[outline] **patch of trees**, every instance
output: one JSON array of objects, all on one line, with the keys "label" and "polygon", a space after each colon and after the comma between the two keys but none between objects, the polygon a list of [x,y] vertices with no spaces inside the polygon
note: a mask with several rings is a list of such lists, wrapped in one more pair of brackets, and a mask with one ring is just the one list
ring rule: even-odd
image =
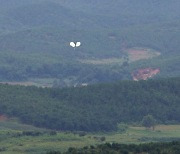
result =
[{"label": "patch of trees", "polygon": [[146,115],[148,116],[144,116],[142,121],[142,125],[145,127],[150,129],[152,126],[153,131],[155,128],[156,120],[154,119],[152,115]]},{"label": "patch of trees", "polygon": [[[118,129],[118,124],[123,122],[127,123],[136,122],[140,123],[142,121],[143,117],[149,114],[153,116],[156,121],[160,123],[180,123],[180,78],[170,78],[172,79],[167,79],[143,81],[136,82],[132,81],[125,81],[113,83],[93,85],[85,87],[69,88],[60,89],[56,88],[43,88],[18,86],[0,85],[0,114],[4,114],[10,117],[18,117],[22,122],[40,127],[44,127],[52,129],[62,130],[77,131],[112,131]],[[144,123],[147,124],[147,119],[143,119]]]},{"label": "patch of trees", "polygon": [[[173,141],[175,142],[163,143],[149,143],[137,145],[133,144],[127,145],[123,144],[119,144],[113,143],[112,144],[108,143],[96,146],[85,147],[81,149],[71,148],[69,148],[67,152],[63,153],[64,154],[85,154],[89,153],[98,154],[109,154],[107,153],[114,154],[122,154],[135,153],[139,153],[158,154],[179,154],[180,148],[180,142],[178,141]],[[50,151],[52,152],[47,152],[47,154],[59,154],[62,152],[54,151]]]},{"label": "patch of trees", "polygon": [[45,134],[46,134],[50,135],[51,133],[52,132],[47,132],[33,131],[22,131],[24,132],[13,133],[15,134],[7,133],[8,137],[15,137],[18,138],[16,137],[30,136],[41,136]]}]

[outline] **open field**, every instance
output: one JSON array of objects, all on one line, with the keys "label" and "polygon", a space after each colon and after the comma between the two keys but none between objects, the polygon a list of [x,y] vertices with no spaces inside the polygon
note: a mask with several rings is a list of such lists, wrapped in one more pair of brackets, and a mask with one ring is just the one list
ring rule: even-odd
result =
[{"label": "open field", "polygon": [[[57,132],[55,133],[49,130],[36,128],[35,127],[18,123],[15,121],[12,120],[8,121],[0,121],[0,150],[2,154],[9,154],[14,153],[12,154],[39,153],[45,153],[51,150],[66,151],[70,147],[76,147],[80,148],[85,146],[101,144],[107,142],[125,143],[127,144],[132,143],[139,144],[137,143],[152,142],[165,141],[180,140],[180,125],[162,125],[156,126],[155,131],[147,130],[143,127],[137,127],[131,126],[124,132],[116,131],[118,132],[104,133],[90,133],[74,132],[76,133],[68,132]],[[105,137],[105,141],[100,140],[103,137]],[[35,135],[31,132],[36,132]]]},{"label": "open field", "polygon": [[[130,63],[133,62],[137,61],[142,60],[150,59],[161,55],[161,53],[153,50],[152,49],[144,48],[129,48],[131,49],[127,49],[123,52],[126,54],[127,54],[128,58]],[[122,57],[116,58],[118,57],[110,57],[112,58],[100,59],[80,59],[79,62],[87,64],[99,65],[103,65],[118,64],[116,63],[122,64],[127,60]]]},{"label": "open field", "polygon": [[33,79],[28,79],[28,81],[24,81],[14,82],[0,82],[0,84],[5,84],[14,85],[29,86],[45,87],[52,87],[53,83],[55,79],[56,78],[37,78],[35,79],[31,78]]},{"label": "open field", "polygon": [[149,59],[153,58],[154,57],[160,56],[162,54],[159,52],[155,51],[151,49],[141,48],[130,48],[132,49],[128,49],[125,51],[128,55],[129,61],[132,62],[140,60]]},{"label": "open field", "polygon": [[124,61],[124,59],[122,58],[108,58],[104,59],[92,59],[78,60],[82,63],[88,64],[99,65],[107,65],[117,63],[123,63]]}]

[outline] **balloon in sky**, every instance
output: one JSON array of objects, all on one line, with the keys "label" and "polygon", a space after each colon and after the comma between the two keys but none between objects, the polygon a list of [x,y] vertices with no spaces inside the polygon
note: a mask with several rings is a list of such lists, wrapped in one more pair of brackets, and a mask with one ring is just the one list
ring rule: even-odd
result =
[{"label": "balloon in sky", "polygon": [[70,46],[74,48],[79,47],[81,44],[81,42],[70,42]]},{"label": "balloon in sky", "polygon": [[76,47],[79,47],[81,44],[81,42],[77,42],[76,45]]},{"label": "balloon in sky", "polygon": [[76,48],[76,44],[74,42],[70,42],[70,46],[74,48],[75,46]]}]

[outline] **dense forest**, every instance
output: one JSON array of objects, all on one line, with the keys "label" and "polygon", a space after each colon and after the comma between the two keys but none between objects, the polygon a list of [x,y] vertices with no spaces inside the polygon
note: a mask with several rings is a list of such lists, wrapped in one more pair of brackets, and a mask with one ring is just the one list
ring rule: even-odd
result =
[{"label": "dense forest", "polygon": [[[152,154],[179,154],[180,148],[180,142],[171,142],[169,143],[152,143],[136,145],[134,144],[127,145],[123,144],[117,144],[115,143],[111,144],[107,143],[102,145],[99,145],[95,147],[94,146],[86,147],[85,147],[81,149],[71,148],[66,152],[64,154],[102,154],[129,154],[127,153],[135,154],[139,153]],[[46,154],[61,154],[61,152],[51,151],[53,152],[49,152]]]},{"label": "dense forest", "polygon": [[153,80],[136,82],[132,81],[125,81],[106,84],[91,85],[86,87],[66,88],[61,89],[55,88],[54,89],[48,88],[38,88],[33,86],[29,87],[21,86],[0,85],[0,113],[9,117],[18,117],[22,122],[40,127],[44,127],[52,129],[62,130],[81,131],[112,131],[117,129],[117,124],[122,122],[129,123],[135,122],[140,123],[145,115],[151,114],[156,119],[157,123],[180,123],[180,78],[171,78],[169,79]]},{"label": "dense forest", "polygon": [[[180,63],[180,42],[180,33],[179,10],[180,0],[160,0],[157,2],[153,0],[137,0],[135,3],[134,0],[111,0],[113,1],[106,0],[90,1],[78,0],[74,2],[70,0],[54,0],[53,2],[50,0],[1,0],[0,11],[0,81],[27,81],[32,78],[54,78],[58,80],[59,86],[64,87],[63,82],[68,80],[72,86],[77,83],[92,83],[112,81],[127,79],[131,79],[131,72],[139,68],[151,67],[156,68],[160,68],[160,72],[159,77],[175,77],[180,75],[179,67]],[[136,47],[151,49],[160,52],[160,56],[151,59],[132,62],[128,61],[128,65],[121,65],[124,61],[123,57],[128,55],[123,51]],[[86,63],[82,63],[82,60],[94,60],[98,61],[109,60],[113,60],[113,58],[118,58],[120,62],[108,64],[98,65]],[[69,47],[69,41],[82,41],[82,46],[75,51]],[[66,87],[68,82],[65,82]]]}]

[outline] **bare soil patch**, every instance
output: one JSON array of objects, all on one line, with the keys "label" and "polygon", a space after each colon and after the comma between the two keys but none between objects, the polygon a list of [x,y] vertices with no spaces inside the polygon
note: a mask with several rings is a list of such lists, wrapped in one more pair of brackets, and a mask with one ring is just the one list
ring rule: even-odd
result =
[{"label": "bare soil patch", "polygon": [[144,80],[148,80],[146,79],[151,78],[158,74],[160,71],[160,69],[158,68],[155,69],[151,68],[145,68],[143,69],[139,69],[133,72],[132,75],[134,81]]}]

